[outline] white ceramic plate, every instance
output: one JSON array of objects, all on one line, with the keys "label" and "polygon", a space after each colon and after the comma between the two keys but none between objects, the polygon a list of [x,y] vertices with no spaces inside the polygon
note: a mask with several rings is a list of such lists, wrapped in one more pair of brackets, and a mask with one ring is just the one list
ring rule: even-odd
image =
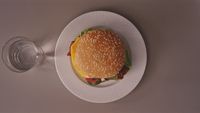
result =
[{"label": "white ceramic plate", "polygon": [[[146,65],[147,60],[147,56],[145,44],[143,39],[140,33],[134,25],[130,21],[123,17],[115,13],[106,11],[94,11],[82,15],[76,18],[67,25],[62,32],[57,42],[55,52],[55,63],[57,72],[62,82],[67,89],[72,93],[81,99],[89,102],[98,103],[106,103],[110,102],[115,101],[122,98],[131,92],[137,85],[141,79],[144,73]],[[87,28],[93,27],[98,26],[109,28],[121,35],[125,39],[129,46],[132,58],[132,66],[128,72],[123,79],[112,85],[105,87],[94,87],[86,84],[79,79],[74,73],[70,63],[70,59],[67,55],[71,41],[73,41],[76,36],[83,30]]]}]

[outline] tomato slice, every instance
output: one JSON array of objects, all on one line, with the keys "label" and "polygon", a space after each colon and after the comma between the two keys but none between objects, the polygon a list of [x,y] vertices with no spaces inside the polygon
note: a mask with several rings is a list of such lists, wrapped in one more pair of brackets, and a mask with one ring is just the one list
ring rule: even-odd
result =
[{"label": "tomato slice", "polygon": [[67,54],[67,56],[71,56],[71,48],[72,44],[76,41],[72,41],[70,45],[69,50]]},{"label": "tomato slice", "polygon": [[88,83],[88,84],[92,85],[96,85],[100,83],[101,83],[101,79],[99,78],[85,78],[85,79]]}]

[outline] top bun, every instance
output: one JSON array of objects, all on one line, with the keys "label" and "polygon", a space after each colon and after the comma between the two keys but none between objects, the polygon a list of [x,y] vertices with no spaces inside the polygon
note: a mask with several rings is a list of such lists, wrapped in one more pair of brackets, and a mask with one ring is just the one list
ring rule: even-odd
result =
[{"label": "top bun", "polygon": [[91,78],[107,78],[115,76],[122,68],[125,64],[125,48],[122,41],[121,40],[117,34],[109,30],[105,29],[96,28],[88,31],[83,34],[84,35],[79,36],[79,39],[75,41],[76,45],[76,47],[74,57],[74,61],[72,62],[74,66],[75,71],[80,70],[78,71],[84,72],[85,76]]}]

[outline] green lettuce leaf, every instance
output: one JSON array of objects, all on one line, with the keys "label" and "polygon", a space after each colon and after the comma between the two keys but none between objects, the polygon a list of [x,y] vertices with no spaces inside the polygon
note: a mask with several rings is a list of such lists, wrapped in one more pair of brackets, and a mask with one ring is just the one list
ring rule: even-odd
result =
[{"label": "green lettuce leaf", "polygon": [[80,36],[81,36],[87,33],[87,32],[92,30],[92,28],[89,28],[84,30],[80,33],[79,37]]},{"label": "green lettuce leaf", "polygon": [[128,50],[126,50],[125,53],[125,64],[127,67],[131,67],[132,63],[131,65],[131,60],[130,55]]}]

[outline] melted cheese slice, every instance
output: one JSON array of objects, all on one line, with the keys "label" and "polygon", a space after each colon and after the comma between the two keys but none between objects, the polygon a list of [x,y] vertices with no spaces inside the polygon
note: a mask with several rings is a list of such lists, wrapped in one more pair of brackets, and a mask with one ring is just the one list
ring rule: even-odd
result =
[{"label": "melted cheese slice", "polygon": [[87,77],[86,73],[82,71],[79,67],[75,62],[75,57],[77,45],[80,39],[79,37],[76,37],[75,42],[72,44],[70,50],[71,48],[71,61],[74,69],[79,76],[85,78]]}]

